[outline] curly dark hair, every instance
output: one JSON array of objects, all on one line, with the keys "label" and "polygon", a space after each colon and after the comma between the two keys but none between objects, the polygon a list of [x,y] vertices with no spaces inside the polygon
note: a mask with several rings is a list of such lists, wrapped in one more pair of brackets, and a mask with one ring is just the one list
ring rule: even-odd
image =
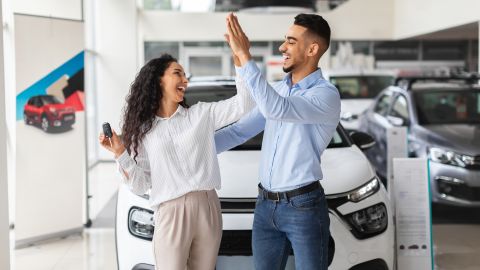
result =
[{"label": "curly dark hair", "polygon": [[[145,135],[150,131],[153,125],[155,118],[160,106],[160,101],[162,97],[162,93],[160,84],[160,80],[163,75],[172,62],[177,62],[177,59],[167,54],[163,54],[161,57],[153,59],[143,66],[130,87],[130,91],[126,98],[126,104],[123,111],[122,140],[129,154],[133,149],[135,162],[138,155],[137,149]],[[179,104],[184,107],[189,107],[184,100]]]}]

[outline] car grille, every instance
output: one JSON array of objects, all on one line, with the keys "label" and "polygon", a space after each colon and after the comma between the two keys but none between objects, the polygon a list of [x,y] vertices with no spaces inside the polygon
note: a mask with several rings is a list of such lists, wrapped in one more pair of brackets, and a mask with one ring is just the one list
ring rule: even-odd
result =
[{"label": "car grille", "polygon": [[445,181],[437,180],[437,190],[440,194],[444,194],[448,196],[454,197],[460,199],[471,201],[480,201],[480,188],[478,187],[471,187],[464,184],[450,183]]},{"label": "car grille", "polygon": [[[219,255],[234,256],[252,256],[252,230],[224,230],[223,233],[219,251]],[[328,252],[329,250],[328,259],[328,265],[330,265],[333,260],[334,255],[335,251],[335,243],[332,237],[330,235],[329,241],[329,245]],[[294,250],[290,249],[290,255],[293,255],[293,251]]]},{"label": "car grille", "polygon": [[251,244],[252,230],[235,230],[231,231],[227,230],[223,230],[222,238],[219,251],[219,255],[227,255],[231,256],[235,255],[252,256],[252,248]]},{"label": "car grille", "polygon": [[220,198],[220,201],[222,213],[253,213],[255,208],[256,200],[256,198]]}]

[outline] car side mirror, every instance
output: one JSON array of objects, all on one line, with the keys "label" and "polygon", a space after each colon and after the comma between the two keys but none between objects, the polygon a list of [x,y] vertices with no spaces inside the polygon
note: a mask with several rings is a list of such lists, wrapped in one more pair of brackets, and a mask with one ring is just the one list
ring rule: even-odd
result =
[{"label": "car side mirror", "polygon": [[362,151],[369,149],[375,145],[376,143],[375,139],[370,135],[364,132],[356,131],[350,131],[350,136],[354,144],[358,146]]},{"label": "car side mirror", "polygon": [[406,121],[402,118],[388,115],[387,118],[388,121],[394,126],[404,126],[406,125]]}]

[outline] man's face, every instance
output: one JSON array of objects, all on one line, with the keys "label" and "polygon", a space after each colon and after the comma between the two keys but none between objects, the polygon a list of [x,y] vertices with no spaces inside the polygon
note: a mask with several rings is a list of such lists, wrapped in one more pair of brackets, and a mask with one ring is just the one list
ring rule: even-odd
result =
[{"label": "man's face", "polygon": [[279,48],[279,50],[282,54],[284,60],[283,64],[283,68],[284,72],[288,72],[292,71],[301,66],[306,62],[306,54],[307,46],[306,42],[305,33],[308,30],[304,27],[293,24],[289,29],[285,37],[285,40]]}]

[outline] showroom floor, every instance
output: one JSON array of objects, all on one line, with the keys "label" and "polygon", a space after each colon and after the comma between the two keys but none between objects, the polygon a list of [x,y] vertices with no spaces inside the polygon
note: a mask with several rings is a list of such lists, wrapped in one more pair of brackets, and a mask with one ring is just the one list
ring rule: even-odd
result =
[{"label": "showroom floor", "polygon": [[[91,207],[92,216],[96,217],[91,228],[85,230],[83,234],[72,235],[62,239],[49,241],[44,243],[16,250],[14,265],[16,270],[75,270],[116,269],[116,263],[114,229],[115,192],[118,184],[115,180],[115,164],[107,163],[95,167],[90,174],[90,193],[93,197]],[[433,211],[433,232],[436,270],[451,270],[455,269],[470,270],[479,269],[480,263],[480,218],[478,214],[478,209],[459,209],[434,206]]]}]

